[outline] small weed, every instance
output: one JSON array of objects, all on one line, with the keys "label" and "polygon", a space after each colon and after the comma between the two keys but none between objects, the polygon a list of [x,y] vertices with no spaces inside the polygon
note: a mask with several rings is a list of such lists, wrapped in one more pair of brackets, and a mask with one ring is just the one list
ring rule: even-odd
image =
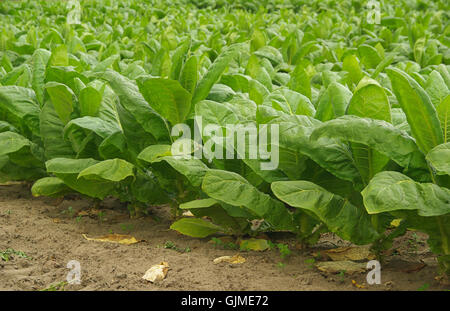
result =
[{"label": "small weed", "polygon": [[103,223],[105,215],[105,212],[101,211],[98,213],[98,219],[101,225]]},{"label": "small weed", "polygon": [[46,288],[41,290],[42,291],[64,291],[65,287],[68,283],[65,281],[60,282],[55,284],[53,284]]},{"label": "small weed", "polygon": [[343,270],[340,270],[338,274],[339,278],[339,280],[341,283],[345,282],[345,272],[347,271]]},{"label": "small weed", "polygon": [[213,237],[211,240],[213,243],[215,248],[228,249],[232,250],[239,249],[239,246],[235,243],[232,242],[224,243],[221,239]]},{"label": "small weed", "polygon": [[307,264],[309,268],[313,268],[316,261],[314,258],[310,258],[305,260],[305,264]]},{"label": "small weed", "polygon": [[75,223],[80,223],[82,219],[82,218],[81,214],[80,216],[77,216],[75,220],[77,222]]},{"label": "small weed", "polygon": [[21,251],[17,251],[11,248],[8,248],[7,250],[0,252],[0,258],[4,261],[9,261],[9,260],[14,258],[14,256],[17,256],[22,258],[31,259],[31,257],[30,257],[23,252]]},{"label": "small weed", "polygon": [[183,249],[176,246],[176,244],[171,241],[166,241],[163,247],[166,249],[171,249],[181,253],[184,253],[191,252],[191,250],[189,246]]},{"label": "small weed", "polygon": [[73,218],[75,214],[75,212],[72,206],[69,206],[67,209],[67,210],[62,211],[61,214],[65,214],[69,215],[70,218]]},{"label": "small weed", "polygon": [[419,290],[417,291],[424,291],[429,290],[427,289],[431,286],[429,285],[431,284],[425,283],[417,289]]},{"label": "small weed", "polygon": [[283,269],[286,265],[286,264],[282,262],[278,262],[277,264],[277,268]]},{"label": "small weed", "polygon": [[131,232],[133,229],[133,225],[131,224],[120,224],[120,227],[122,231],[127,232]]}]

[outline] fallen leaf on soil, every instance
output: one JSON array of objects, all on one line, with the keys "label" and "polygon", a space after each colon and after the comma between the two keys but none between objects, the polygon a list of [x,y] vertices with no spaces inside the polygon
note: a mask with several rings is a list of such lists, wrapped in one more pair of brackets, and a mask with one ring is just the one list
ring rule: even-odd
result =
[{"label": "fallen leaf on soil", "polygon": [[358,288],[365,288],[365,286],[359,284],[354,280],[352,280],[352,285]]},{"label": "fallen leaf on soil", "polygon": [[343,261],[348,260],[357,261],[370,259],[369,260],[376,258],[373,254],[370,253],[370,246],[358,246],[356,247],[341,247],[333,249],[326,250],[320,253],[330,258],[331,260],[336,261]]},{"label": "fallen leaf on soil", "polygon": [[157,265],[153,265],[150,269],[148,269],[142,278],[153,283],[153,282],[163,280],[166,276],[169,269],[169,264],[166,262],[161,262],[161,263]]},{"label": "fallen leaf on soil", "polygon": [[51,220],[55,223],[60,223],[61,220],[57,218],[55,218]]},{"label": "fallen leaf on soil", "polygon": [[216,258],[213,260],[214,264],[222,263],[223,262],[227,262],[233,264],[240,264],[245,262],[246,260],[245,258],[237,254],[233,256],[223,256]]},{"label": "fallen leaf on soil", "polygon": [[401,221],[403,220],[401,219],[395,219],[391,221],[390,225],[393,227],[397,227],[399,226]]},{"label": "fallen leaf on soil", "polygon": [[424,263],[416,263],[410,262],[412,263],[408,263],[404,269],[402,269],[402,272],[409,273],[415,272],[419,271],[425,267],[427,265]]},{"label": "fallen leaf on soil", "polygon": [[347,261],[336,261],[320,262],[316,264],[316,266],[320,271],[328,273],[338,273],[342,271],[344,271],[349,274],[365,272],[366,270],[366,263],[359,263],[346,260]]},{"label": "fallen leaf on soil", "polygon": [[188,211],[184,211],[186,212],[183,212],[182,216],[190,217],[194,217],[195,216],[191,213],[193,212]]},{"label": "fallen leaf on soil", "polygon": [[264,239],[260,239],[252,238],[251,239],[243,240],[241,240],[240,245],[241,250],[245,250],[262,251],[269,249],[270,246],[269,245],[268,241]]},{"label": "fallen leaf on soil", "polygon": [[91,241],[106,242],[117,243],[121,244],[128,245],[134,244],[139,242],[135,237],[128,235],[114,234],[110,234],[102,236],[95,238],[90,238],[85,234],[83,234],[83,237],[87,240]]}]

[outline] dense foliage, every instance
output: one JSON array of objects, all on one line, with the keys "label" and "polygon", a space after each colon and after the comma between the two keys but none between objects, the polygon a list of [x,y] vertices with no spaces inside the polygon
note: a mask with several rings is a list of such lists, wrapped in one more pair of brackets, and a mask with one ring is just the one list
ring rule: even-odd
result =
[{"label": "dense foliage", "polygon": [[[176,216],[180,210],[190,210],[196,217],[177,219],[171,228],[188,235],[202,237],[218,233],[253,234],[262,231],[291,231],[306,243],[314,243],[322,233],[330,231],[355,244],[372,244],[375,251],[384,249],[408,228],[428,233],[431,250],[436,253],[443,269],[450,272],[450,44],[449,3],[445,1],[379,1],[380,21],[373,23],[375,14],[366,1],[197,1],[81,0],[80,23],[67,23],[73,9],[64,1],[4,1],[0,3],[0,180],[23,180],[35,182],[31,190],[35,196],[59,196],[73,191],[99,200],[112,195],[127,203],[132,212],[150,205],[170,203]],[[187,159],[171,154],[172,127],[181,122],[192,126],[195,115],[202,116],[204,122],[224,127],[228,124],[279,125],[279,167],[275,170],[261,170],[260,159],[250,159],[244,155],[235,159]],[[391,221],[401,219],[400,225],[392,229]]]}]

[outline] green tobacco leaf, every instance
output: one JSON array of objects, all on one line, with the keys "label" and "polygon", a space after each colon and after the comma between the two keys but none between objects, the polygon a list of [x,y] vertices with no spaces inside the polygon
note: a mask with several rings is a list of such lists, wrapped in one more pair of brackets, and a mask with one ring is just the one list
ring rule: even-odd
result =
[{"label": "green tobacco leaf", "polygon": [[353,95],[346,87],[338,83],[332,82],[328,87],[324,94],[321,97],[318,104],[316,113],[315,118],[324,121],[330,120],[340,116],[344,115],[348,105]]},{"label": "green tobacco leaf", "polygon": [[288,114],[305,115],[310,116],[314,116],[316,112],[314,107],[310,101],[307,97],[301,94],[291,90],[284,88],[280,88],[273,92],[265,98],[263,104],[266,105],[271,106],[275,109],[282,111]]},{"label": "green tobacco leaf", "polygon": [[[382,87],[378,85],[376,81],[369,79],[363,78],[360,82],[353,96],[347,109],[347,114],[391,122],[391,114],[389,100]],[[357,143],[352,143],[351,145],[352,151],[356,164],[364,182],[367,184],[373,176],[384,168],[389,161],[389,158],[385,156],[365,145]]]},{"label": "green tobacco leaf", "polygon": [[32,195],[36,197],[43,196],[60,196],[72,191],[65,185],[64,181],[56,177],[45,177],[36,181],[33,185],[31,189]]},{"label": "green tobacco leaf", "polygon": [[193,94],[195,89],[197,85],[198,75],[198,64],[197,57],[193,55],[186,61],[181,71],[179,81],[183,88],[187,90],[189,93]]},{"label": "green tobacco leaf", "polygon": [[39,123],[39,116],[40,110],[39,105],[36,101],[36,97],[33,90],[17,86],[0,86],[0,114],[2,117],[2,121],[6,121],[18,129],[25,134],[32,133],[35,135],[40,136]]},{"label": "green tobacco leaf", "polygon": [[188,209],[186,210],[192,209],[205,208],[210,207],[214,205],[219,203],[220,202],[216,200],[211,198],[206,198],[208,199],[203,199],[195,200],[188,202],[180,204],[179,207],[181,209]]},{"label": "green tobacco leaf", "polygon": [[220,55],[216,59],[212,65],[208,68],[208,72],[202,77],[197,86],[193,95],[192,100],[192,109],[196,103],[204,99],[208,96],[209,92],[214,84],[218,81],[221,75],[225,70],[232,59],[236,57],[238,53],[241,48],[241,44],[235,44],[230,46]]},{"label": "green tobacco leaf", "polygon": [[0,156],[6,155],[17,152],[18,151],[25,147],[29,147],[31,146],[31,142],[26,138],[19,134],[12,132],[7,131],[9,132],[4,132],[0,133]]},{"label": "green tobacco leaf", "polygon": [[207,221],[202,219],[194,218],[183,218],[171,224],[170,228],[177,231],[181,233],[192,237],[203,238],[216,233],[224,231],[222,228]]},{"label": "green tobacco leaf", "polygon": [[358,47],[358,52],[360,56],[361,61],[367,69],[368,68],[376,68],[377,65],[381,62],[381,58],[376,48],[373,47],[369,45],[363,44]]},{"label": "green tobacco leaf", "polygon": [[32,87],[36,94],[37,101],[43,106],[44,100],[44,93],[45,75],[46,67],[50,57],[51,53],[44,49],[37,49],[32,56]]},{"label": "green tobacco leaf", "polygon": [[313,183],[306,181],[281,181],[272,183],[271,188],[276,197],[285,202],[291,206],[305,210],[316,217],[326,225],[328,229],[343,238],[356,244],[363,245],[373,242],[378,236],[376,230],[372,227],[370,217],[364,210],[353,205],[348,200],[329,192]]},{"label": "green tobacco leaf", "polygon": [[171,156],[171,145],[153,145],[146,148],[138,155],[138,159],[146,162],[151,163],[155,160],[160,157],[169,156]]},{"label": "green tobacco leaf", "polygon": [[444,80],[441,76],[437,70],[433,70],[430,74],[424,86],[425,90],[429,96],[432,103],[436,108],[444,99],[444,98],[450,94],[449,88],[447,86]]},{"label": "green tobacco leaf", "polygon": [[435,216],[444,215],[450,213],[450,190],[431,183],[419,183],[408,177],[400,173],[391,171],[385,171],[377,174],[362,192],[364,200],[364,205],[369,214],[373,214],[405,210],[417,210],[418,215],[423,216]]},{"label": "green tobacco leaf", "polygon": [[[96,76],[109,82],[110,85],[119,98],[120,104],[137,122],[146,132],[151,134],[156,140],[168,140],[169,134],[167,125],[163,118],[148,104],[140,93],[138,87],[130,80],[116,72],[108,69],[106,72],[97,74]],[[122,123],[125,131],[125,126],[123,121]],[[129,123],[127,119],[125,123]]]},{"label": "green tobacco leaf", "polygon": [[332,137],[366,145],[389,157],[403,167],[420,168],[426,168],[426,164],[423,153],[419,150],[413,138],[408,135],[407,133],[396,128],[391,124],[381,120],[377,120],[348,115],[326,122],[322,125],[316,128],[312,134],[310,139],[316,139],[323,136]]},{"label": "green tobacco leaf", "polygon": [[93,117],[97,116],[102,100],[102,95],[98,90],[91,86],[87,86],[81,90],[79,96],[79,100],[80,110],[81,116],[89,116]]},{"label": "green tobacco leaf", "polygon": [[444,142],[443,135],[440,125],[437,113],[429,97],[420,85],[403,71],[395,68],[388,68],[386,70],[391,81],[393,91],[407,117],[408,122],[411,128],[412,134],[416,140],[417,144],[425,155],[434,147]]},{"label": "green tobacco leaf", "polygon": [[270,248],[269,241],[265,239],[250,238],[250,239],[241,240],[240,245],[240,249],[243,250],[262,251],[266,250]]},{"label": "green tobacco leaf", "polygon": [[310,79],[307,73],[302,64],[300,64],[296,66],[294,70],[291,74],[290,79],[288,85],[290,89],[297,92],[302,94],[310,99],[311,99],[311,86]]},{"label": "green tobacco leaf", "polygon": [[59,45],[53,49],[49,60],[49,66],[69,66],[69,60],[68,56],[67,47],[64,45]]},{"label": "green tobacco leaf", "polygon": [[45,157],[48,159],[57,158],[57,157],[68,158],[74,157],[74,152],[70,143],[63,138],[64,125],[58,116],[51,102],[47,101],[44,105],[40,114],[40,133],[41,133],[44,146]]},{"label": "green tobacco leaf", "polygon": [[98,163],[99,161],[87,158],[85,159],[76,159],[56,158],[46,162],[47,172],[52,174],[64,181],[65,184],[70,188],[82,194],[99,199],[104,199],[105,197],[114,194],[115,182],[96,180],[88,180],[84,178],[78,178],[79,173],[85,169]]},{"label": "green tobacco leaf", "polygon": [[429,162],[435,169],[436,170],[438,175],[446,175],[444,174],[450,175],[450,141],[449,143],[445,143],[437,146],[430,151],[426,156],[426,158]]},{"label": "green tobacco leaf", "polygon": [[358,59],[355,55],[350,54],[345,57],[343,61],[342,68],[343,70],[348,72],[350,79],[354,84],[358,84],[361,79],[362,79],[363,75],[362,71],[360,67]]},{"label": "green tobacco leaf", "polygon": [[155,110],[169,121],[173,125],[184,122],[190,110],[191,104],[191,94],[181,86],[179,82],[175,80],[156,78],[140,78],[138,81],[139,88],[144,97]]},{"label": "green tobacco leaf", "polygon": [[292,230],[294,229],[292,216],[282,203],[259,191],[246,180],[238,174],[231,172],[219,170],[209,170],[203,178],[202,186],[202,190],[212,198],[216,199],[235,206],[244,206],[254,213],[259,217],[263,218],[277,230]]},{"label": "green tobacco leaf", "polygon": [[55,82],[47,82],[44,87],[48,93],[55,110],[57,114],[63,123],[66,124],[70,121],[70,116],[74,109],[74,98],[75,96],[71,89],[66,85],[61,83]]},{"label": "green tobacco leaf", "polygon": [[450,95],[447,95],[441,102],[437,107],[437,111],[440,123],[443,133],[444,138],[444,142],[449,142],[450,140]]},{"label": "green tobacco leaf", "polygon": [[134,165],[124,160],[120,159],[110,159],[98,163],[88,167],[81,171],[78,175],[78,179],[83,178],[90,180],[105,180],[114,182],[118,182],[123,180],[129,177],[134,177]]},{"label": "green tobacco leaf", "polygon": [[189,50],[191,45],[191,38],[189,37],[184,41],[183,41],[175,51],[172,57],[172,62],[170,74],[170,79],[176,80],[179,78],[181,69],[184,61],[184,59],[188,53]]}]

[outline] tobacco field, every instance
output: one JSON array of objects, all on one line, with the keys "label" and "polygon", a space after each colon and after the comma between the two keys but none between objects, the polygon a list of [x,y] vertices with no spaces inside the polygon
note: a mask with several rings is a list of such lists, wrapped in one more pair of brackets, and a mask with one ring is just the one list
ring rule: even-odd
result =
[{"label": "tobacco field", "polygon": [[[197,240],[229,236],[248,239],[248,249],[261,247],[261,236],[269,241],[271,234],[291,234],[303,248],[314,247],[323,235],[331,234],[353,245],[367,246],[381,262],[394,242],[409,232],[425,234],[427,246],[437,259],[436,273],[449,279],[450,265],[450,3],[444,0],[392,1],[362,1],[202,0],[150,1],[128,0],[36,1],[0,1],[0,183],[24,182],[34,197],[61,198],[75,196],[87,198],[94,207],[111,198],[119,201],[122,209],[134,217],[147,216],[155,206],[168,206],[171,219],[170,230]],[[277,168],[263,169],[269,159],[251,156],[248,148],[237,148],[238,137],[231,146],[216,137],[214,150],[225,145],[234,152],[234,157],[193,158],[194,151],[206,146],[213,133],[203,130],[207,124],[214,124],[217,132],[224,133],[229,125],[252,126],[265,129],[269,140],[263,145],[260,130],[255,138],[268,151],[277,151]],[[185,124],[201,139],[181,154],[174,154],[173,145],[177,139],[177,124]],[[203,128],[193,121],[201,115]]]}]

